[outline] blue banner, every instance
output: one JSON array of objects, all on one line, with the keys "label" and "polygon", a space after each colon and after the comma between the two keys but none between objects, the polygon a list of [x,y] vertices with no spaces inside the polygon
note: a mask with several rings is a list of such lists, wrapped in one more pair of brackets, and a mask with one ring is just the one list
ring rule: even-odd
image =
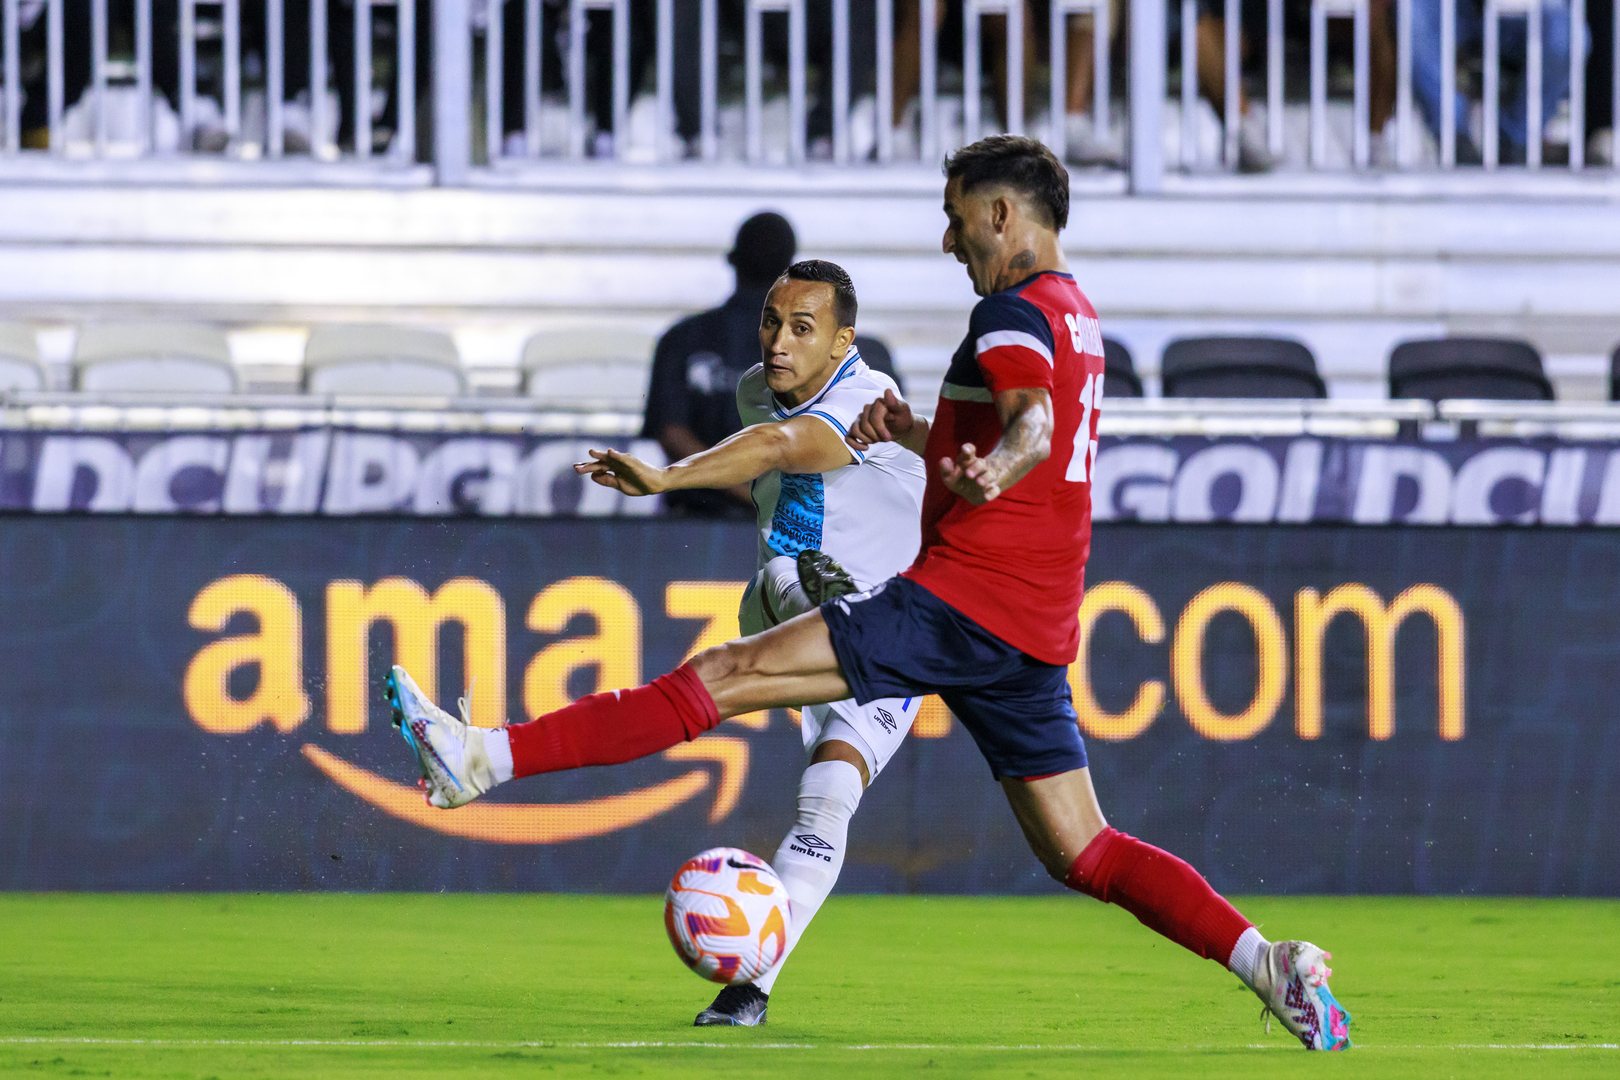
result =
[{"label": "blue banner", "polygon": [[[0,729],[9,768],[0,773],[0,887],[11,889],[660,890],[684,857],[720,843],[771,855],[789,821],[803,755],[794,715],[783,709],[734,720],[699,740],[633,765],[523,780],[457,812],[429,810],[415,789],[414,762],[390,724],[378,684],[397,656],[450,708],[464,694],[478,723],[530,716],[594,689],[634,685],[735,632],[735,606],[755,553],[749,527],[665,521],[24,515],[0,519]],[[1114,524],[1097,526],[1082,622],[1087,646],[1070,675],[1098,789],[1112,824],[1186,856],[1223,891],[1620,895],[1620,858],[1608,836],[1620,813],[1620,729],[1611,709],[1620,665],[1620,537],[1608,530]],[[935,699],[857,814],[843,888],[895,892],[1022,893],[1056,889],[1039,870],[972,742]]]},{"label": "blue banner", "polygon": [[[653,440],[490,432],[467,434],[313,427],[293,430],[164,432],[18,431],[0,433],[0,510],[40,513],[66,512],[219,515],[558,517],[648,516],[659,512],[659,499],[634,499],[583,481],[570,469],[590,448],[615,447],[662,464],[663,452]],[[1620,525],[1620,445],[1612,442],[1501,438],[1395,439],[1296,437],[1104,436],[1098,442],[1093,511],[1097,521],[1465,525]]]}]

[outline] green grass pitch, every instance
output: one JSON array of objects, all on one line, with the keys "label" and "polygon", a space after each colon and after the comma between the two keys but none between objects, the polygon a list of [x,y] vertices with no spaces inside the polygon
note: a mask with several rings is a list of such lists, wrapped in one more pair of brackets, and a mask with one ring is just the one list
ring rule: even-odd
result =
[{"label": "green grass pitch", "polygon": [[1259,1003],[1227,973],[1159,939],[1122,912],[1084,899],[833,897],[772,996],[770,1024],[760,1029],[692,1029],[690,1020],[715,990],[680,966],[663,935],[659,898],[484,895],[0,895],[0,1076],[107,1075],[118,1077],[669,1076],[1157,1076],[1346,1075],[1388,1077],[1620,1076],[1620,902],[1364,898],[1250,899],[1239,904],[1271,937],[1310,936],[1335,953],[1334,991],[1353,1013],[1356,1048],[1344,1055],[1309,1055],[1259,1020]]}]

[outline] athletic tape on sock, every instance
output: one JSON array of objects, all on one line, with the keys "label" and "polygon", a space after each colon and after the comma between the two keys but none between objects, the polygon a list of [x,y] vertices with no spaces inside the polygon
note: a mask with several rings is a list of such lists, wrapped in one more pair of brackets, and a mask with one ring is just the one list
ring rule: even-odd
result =
[{"label": "athletic tape on sock", "polygon": [[485,735],[484,748],[497,784],[507,782],[513,778],[514,770],[510,741],[507,731],[503,728],[489,731]]},{"label": "athletic tape on sock", "polygon": [[1258,931],[1255,927],[1249,926],[1242,934],[1234,946],[1228,962],[1229,969],[1243,981],[1251,990],[1255,988],[1260,968],[1263,962],[1270,944]]}]

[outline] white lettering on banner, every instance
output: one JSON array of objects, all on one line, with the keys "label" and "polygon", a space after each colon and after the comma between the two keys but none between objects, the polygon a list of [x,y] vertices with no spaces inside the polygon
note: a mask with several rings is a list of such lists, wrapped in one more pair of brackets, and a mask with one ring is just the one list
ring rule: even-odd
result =
[{"label": "white lettering on banner", "polygon": [[1358,524],[1387,524],[1393,522],[1398,478],[1405,477],[1415,482],[1418,489],[1416,504],[1400,521],[1411,524],[1443,524],[1449,519],[1451,506],[1452,468],[1439,453],[1413,446],[1387,446],[1371,445],[1362,451],[1352,520]]},{"label": "white lettering on banner", "polygon": [[[583,478],[573,471],[573,463],[588,460],[588,449],[601,449],[601,441],[557,440],[542,444],[525,458],[519,468],[517,482],[518,513],[537,516],[648,516],[660,508],[660,497],[631,497]],[[660,446],[652,440],[637,439],[630,442],[630,452],[645,461],[662,466],[667,460]]]},{"label": "white lettering on banner", "polygon": [[1285,455],[1282,481],[1276,509],[1276,521],[1297,523],[1310,522],[1315,516],[1316,504],[1320,483],[1324,449],[1321,440],[1306,438],[1290,442]]},{"label": "white lettering on banner", "polygon": [[1471,457],[1457,469],[1453,485],[1451,521],[1455,524],[1471,525],[1512,523],[1523,525],[1535,523],[1537,518],[1537,500],[1527,500],[1523,509],[1500,516],[1493,509],[1490,501],[1499,484],[1506,480],[1517,479],[1539,492],[1545,472],[1546,461],[1543,452],[1527,447],[1493,447]]},{"label": "white lettering on banner", "polygon": [[1236,476],[1241,483],[1238,503],[1224,519],[1239,522],[1262,522],[1271,521],[1276,510],[1280,476],[1277,463],[1270,453],[1257,446],[1238,444],[1209,446],[1192,454],[1183,462],[1176,476],[1172,502],[1174,520],[1182,522],[1204,522],[1218,520],[1213,498],[1215,481],[1224,476]]},{"label": "white lettering on banner", "polygon": [[[182,512],[217,513],[221,508],[226,469],[230,453],[230,442],[226,437],[190,435],[173,437],[155,445],[143,454],[135,471],[133,487],[133,511],[140,513],[169,513]],[[187,469],[206,470],[214,479],[207,486],[216,492],[196,501],[180,502],[173,489],[176,479]]]},{"label": "white lettering on banner", "polygon": [[450,440],[433,451],[423,460],[413,506],[417,514],[442,515],[460,513],[467,507],[476,507],[478,514],[486,516],[504,516],[512,513],[518,457],[516,445],[500,440],[467,438]]},{"label": "white lettering on banner", "polygon": [[243,434],[234,439],[223,499],[224,512],[228,514],[310,514],[318,510],[331,433],[324,430],[313,430],[291,435],[288,455],[284,458],[273,455],[277,437],[263,434]]},{"label": "white lettering on banner", "polygon": [[1170,505],[1170,482],[1175,476],[1179,458],[1174,448],[1157,444],[1126,443],[1107,448],[1097,455],[1092,474],[1092,514],[1095,521],[1127,520],[1150,521],[1168,521]]},{"label": "white lettering on banner", "polygon": [[335,438],[328,472],[323,512],[334,515],[345,515],[399,511],[405,509],[415,491],[419,467],[419,456],[409,442],[386,435],[366,433],[340,433]]},{"label": "white lettering on banner", "polygon": [[1586,450],[1577,448],[1562,448],[1553,451],[1549,457],[1546,475],[1542,489],[1540,519],[1543,524],[1572,526],[1579,523],[1579,500],[1588,456]]},{"label": "white lettering on banner", "polygon": [[[658,498],[632,498],[579,477],[572,469],[593,447],[627,446],[634,455],[661,465],[666,459],[655,441],[640,439],[487,434],[447,437],[426,432],[387,433],[312,429],[279,431],[158,433],[133,430],[95,436],[7,430],[0,459],[0,505],[12,511],[171,514],[385,514],[562,517],[637,517],[659,513]],[[1516,439],[1451,442],[1386,442],[1326,436],[1270,437],[1088,437],[1103,395],[1103,377],[1095,373],[1081,380],[1079,425],[1064,476],[1070,482],[1089,482],[1095,521],[1293,523],[1341,521],[1362,524],[1620,526],[1620,449],[1594,442],[1547,443]]]},{"label": "white lettering on banner", "polygon": [[86,470],[94,478],[94,489],[85,508],[93,512],[121,512],[129,509],[134,485],[134,465],[128,452],[112,439],[92,436],[49,436],[44,439],[33,486],[32,507],[36,512],[61,512],[71,508],[74,483],[80,470]]}]

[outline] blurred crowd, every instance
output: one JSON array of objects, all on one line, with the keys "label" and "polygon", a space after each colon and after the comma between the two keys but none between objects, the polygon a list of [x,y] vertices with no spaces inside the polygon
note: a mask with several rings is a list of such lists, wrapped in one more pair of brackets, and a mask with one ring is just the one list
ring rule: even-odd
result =
[{"label": "blurred crowd", "polygon": [[[1565,160],[1570,137],[1588,140],[1596,161],[1612,160],[1613,0],[1586,0],[1587,30],[1571,28],[1569,0],[1543,0],[1540,4],[1544,161]],[[1062,75],[1068,152],[1078,162],[1118,163],[1124,140],[1098,140],[1088,115],[1093,105],[1094,20],[1088,13],[1066,19],[1067,70]],[[1458,68],[1456,121],[1459,162],[1478,163],[1483,139],[1483,0],[1455,0]],[[1269,166],[1261,120],[1266,78],[1267,0],[1240,0],[1241,142],[1244,165]],[[810,156],[830,156],[832,127],[831,3],[810,0],[806,5]],[[1504,93],[1499,121],[1504,161],[1524,160],[1528,140],[1526,98],[1527,18],[1503,18],[1500,37]],[[857,155],[870,151],[875,123],[876,37],[874,0],[850,0],[852,125]],[[700,0],[674,0],[675,53],[674,94],[678,133],[696,155],[700,100]],[[892,115],[888,117],[902,143],[915,125],[919,84],[922,3],[896,0],[894,10]],[[1413,0],[1413,81],[1420,116],[1436,141],[1441,120],[1441,0]],[[1396,1],[1370,0],[1370,117],[1375,134],[1383,133],[1395,111],[1397,91]],[[1044,123],[1050,92],[1050,0],[1022,0],[1026,124]],[[587,31],[588,111],[595,126],[594,153],[612,153],[610,12],[591,12]],[[1197,0],[1195,26],[1198,94],[1225,115],[1225,0]],[[1283,0],[1283,34],[1288,100],[1302,102],[1309,88],[1310,0]],[[938,0],[934,6],[941,95],[960,94],[963,50],[963,0]],[[717,11],[722,96],[741,97],[745,0],[719,0]],[[1006,115],[1006,17],[994,14],[981,19],[981,65],[990,117]],[[631,96],[652,93],[656,0],[631,0]],[[505,131],[522,130],[522,3],[505,4]],[[547,90],[561,92],[567,41],[566,0],[544,0],[543,67]],[[785,93],[788,52],[787,19],[766,18],[762,36],[768,80]],[[1126,2],[1110,0],[1110,80],[1114,101],[1124,103]],[[1569,59],[1577,41],[1587,53],[1585,130],[1568,131]],[[1346,18],[1329,21],[1329,55],[1336,72],[1349,73],[1353,29]],[[1174,79],[1181,65],[1181,4],[1166,0],[1167,58]],[[1334,81],[1337,96],[1349,96],[1341,78]]]},{"label": "blurred crowd", "polygon": [[[1544,161],[1563,160],[1572,137],[1587,142],[1590,162],[1612,161],[1613,0],[1586,0],[1587,27],[1571,27],[1569,0],[1540,0]],[[893,124],[901,158],[914,152],[924,6],[912,0],[894,1],[892,113],[876,117],[876,0],[850,0],[852,136],[857,158],[872,152],[879,122]],[[1413,0],[1413,81],[1418,109],[1431,137],[1438,140],[1441,117],[1441,5],[1455,1],[1459,65],[1455,116],[1459,162],[1478,162],[1483,139],[1482,88],[1483,0]],[[352,148],[354,79],[353,0],[325,0],[331,129],[312,140],[309,103],[310,0],[285,0],[284,94],[288,102],[289,151],[298,152],[314,141]],[[1069,155],[1077,162],[1116,163],[1124,156],[1122,125],[1100,140],[1088,117],[1093,103],[1093,18],[1084,13],[1067,18],[1063,98]],[[1240,144],[1244,166],[1265,169],[1266,0],[1241,0]],[[587,152],[601,156],[615,152],[612,112],[612,12],[592,9],[585,19]],[[832,155],[832,3],[807,0],[808,138],[811,158]],[[499,127],[513,141],[525,131],[525,0],[472,0],[475,32],[497,14],[504,30],[501,72],[504,105]],[[699,152],[701,0],[674,0],[676,129],[690,155]],[[1503,161],[1524,160],[1528,139],[1526,96],[1527,19],[1521,16],[1500,23],[1504,86],[1500,130]],[[46,0],[20,0],[24,145],[40,148],[46,140]],[[1396,0],[1370,0],[1370,99],[1373,130],[1383,133],[1396,107]],[[373,13],[373,151],[386,148],[400,117],[394,79],[396,8],[376,7]],[[1026,125],[1044,124],[1049,92],[1050,0],[1022,0]],[[1225,114],[1225,0],[1196,0],[1197,90],[1216,118]],[[198,16],[200,109],[190,148],[217,149],[223,133],[214,103],[221,74],[218,7],[200,6]],[[546,102],[560,102],[565,93],[570,24],[568,0],[541,0],[541,90]],[[742,98],[745,0],[717,0],[720,100],[732,104]],[[91,0],[64,0],[65,102],[75,105],[90,79]],[[179,0],[154,0],[153,77],[165,108],[177,109]],[[937,0],[934,11],[940,95],[959,99],[962,84],[963,0]],[[657,0],[630,0],[630,91],[633,99],[654,92]],[[1290,103],[1302,101],[1308,89],[1310,18],[1309,0],[1283,0],[1286,81]],[[998,123],[1006,104],[1006,17],[983,17],[980,40],[988,123]],[[263,93],[266,58],[263,4],[243,4],[243,70],[249,96]],[[113,83],[132,81],[134,0],[108,0]],[[432,25],[430,0],[415,0],[418,101],[409,104],[424,124],[430,121]],[[787,91],[788,19],[773,13],[762,24],[767,96]],[[1122,109],[1127,4],[1111,0],[1108,80]],[[1349,20],[1329,22],[1329,51],[1335,96],[1344,97],[1352,44]],[[1585,130],[1569,131],[1569,58],[1578,47],[1587,53]],[[1181,6],[1166,0],[1167,54],[1174,86],[1180,68]]]}]

